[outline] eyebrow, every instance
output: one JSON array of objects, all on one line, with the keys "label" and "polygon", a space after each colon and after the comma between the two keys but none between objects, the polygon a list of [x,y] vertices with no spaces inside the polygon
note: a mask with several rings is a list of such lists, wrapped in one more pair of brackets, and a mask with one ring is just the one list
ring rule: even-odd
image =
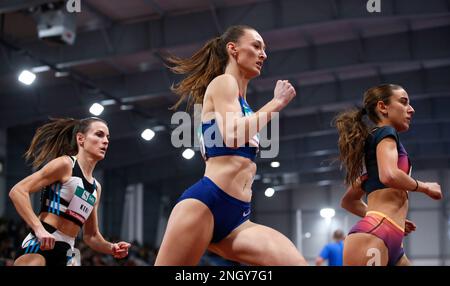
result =
[{"label": "eyebrow", "polygon": [[400,100],[405,99],[407,103],[408,101],[409,103],[409,98],[407,97],[402,96],[401,98],[400,96]]},{"label": "eyebrow", "polygon": [[[102,130],[97,130],[96,133],[99,132],[104,133],[102,134],[107,134]],[[109,138],[110,138],[110,135],[109,134],[105,135]]]},{"label": "eyebrow", "polygon": [[262,46],[264,50],[268,48],[267,47],[265,44],[262,44],[264,43],[259,40],[254,40],[257,42]]}]

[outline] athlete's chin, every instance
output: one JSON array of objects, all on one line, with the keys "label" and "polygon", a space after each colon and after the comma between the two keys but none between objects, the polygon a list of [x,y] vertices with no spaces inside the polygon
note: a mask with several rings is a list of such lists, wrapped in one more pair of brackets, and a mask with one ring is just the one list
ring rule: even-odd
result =
[{"label": "athlete's chin", "polygon": [[94,154],[93,156],[96,161],[100,161],[104,159],[106,155],[105,153],[101,153],[97,154]]},{"label": "athlete's chin", "polygon": [[404,123],[406,124],[403,124],[397,128],[396,128],[398,132],[404,132],[409,130],[410,124],[408,123]]},{"label": "athlete's chin", "polygon": [[251,79],[255,78],[261,75],[261,72],[258,70],[254,70],[256,71],[250,71],[252,72],[248,73],[248,78]]},{"label": "athlete's chin", "polygon": [[246,69],[244,75],[245,73],[245,77],[249,79],[252,79],[261,75],[261,70],[258,68],[254,68],[250,69]]}]

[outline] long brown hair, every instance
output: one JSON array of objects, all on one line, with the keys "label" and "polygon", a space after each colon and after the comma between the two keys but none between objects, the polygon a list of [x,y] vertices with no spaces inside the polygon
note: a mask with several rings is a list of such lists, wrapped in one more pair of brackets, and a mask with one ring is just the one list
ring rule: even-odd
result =
[{"label": "long brown hair", "polygon": [[381,121],[376,111],[377,103],[380,101],[384,102],[386,105],[390,103],[390,99],[394,90],[403,89],[401,86],[393,84],[384,84],[368,89],[364,94],[364,103],[363,108],[355,108],[350,110],[344,111],[337,115],[334,121],[339,134],[338,145],[340,153],[339,159],[346,169],[346,176],[345,181],[347,185],[354,184],[356,180],[361,174],[363,170],[363,163],[365,151],[365,142],[369,134],[369,128],[362,118],[366,114],[372,123],[376,124]]},{"label": "long brown hair", "polygon": [[230,42],[237,42],[241,36],[245,33],[245,30],[254,30],[252,27],[243,25],[230,26],[221,36],[209,40],[202,48],[189,58],[182,59],[172,55],[165,56],[165,60],[169,69],[176,74],[186,74],[187,76],[180,82],[172,85],[171,90],[180,97],[176,103],[170,109],[177,109],[182,102],[187,98],[187,110],[194,104],[202,104],[205,91],[209,83],[216,77],[224,73],[229,57],[226,48],[226,44]]},{"label": "long brown hair", "polygon": [[71,118],[50,118],[51,122],[45,124],[37,129],[29,148],[24,155],[27,161],[31,161],[34,168],[38,168],[59,156],[66,155],[72,156],[78,154],[78,145],[76,139],[76,135],[78,132],[85,134],[89,129],[92,122],[99,121],[108,124],[103,120],[96,117],[91,117],[79,120]]}]

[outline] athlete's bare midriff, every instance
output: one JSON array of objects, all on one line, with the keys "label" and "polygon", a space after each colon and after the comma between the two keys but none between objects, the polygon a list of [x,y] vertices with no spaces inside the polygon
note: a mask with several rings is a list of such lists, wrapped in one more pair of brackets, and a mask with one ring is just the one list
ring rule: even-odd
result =
[{"label": "athlete's bare midriff", "polygon": [[205,176],[209,178],[224,191],[231,196],[241,201],[250,202],[252,195],[252,185],[256,171],[256,164],[251,160],[247,158],[235,155],[233,156],[210,157],[206,162]]},{"label": "athlete's bare midriff", "polygon": [[388,216],[401,227],[404,228],[405,224],[405,220],[408,212],[408,195],[407,191],[391,188],[386,188],[384,189],[376,190],[368,195],[368,211],[376,211],[381,212]]},{"label": "athlete's bare midriff", "polygon": [[[206,161],[205,175],[204,175],[211,179],[217,186],[231,196],[241,201],[250,202],[252,195],[252,185],[256,171],[256,164],[251,160],[242,156],[230,155],[225,156],[211,157]],[[202,122],[206,122],[216,117],[212,100],[212,94],[206,92],[201,115]]]},{"label": "athlete's bare midriff", "polygon": [[40,220],[54,227],[59,231],[71,237],[75,238],[78,234],[80,230],[80,228],[78,225],[71,221],[51,213],[46,212],[42,212],[39,216]]}]

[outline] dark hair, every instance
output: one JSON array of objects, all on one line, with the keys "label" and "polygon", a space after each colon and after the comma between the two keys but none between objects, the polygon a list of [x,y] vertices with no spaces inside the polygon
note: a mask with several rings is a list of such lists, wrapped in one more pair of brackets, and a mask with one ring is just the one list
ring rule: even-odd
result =
[{"label": "dark hair", "polygon": [[60,156],[65,155],[72,156],[78,154],[78,147],[76,139],[76,134],[79,132],[84,134],[89,130],[91,123],[98,121],[108,124],[103,120],[96,117],[91,117],[79,120],[71,118],[50,118],[51,122],[45,124],[37,129],[29,148],[24,155],[27,161],[32,161],[32,167],[37,168]]},{"label": "dark hair", "polygon": [[364,94],[364,103],[363,108],[344,111],[337,115],[334,121],[339,135],[338,145],[340,153],[339,159],[346,169],[346,176],[345,181],[347,185],[354,184],[357,178],[361,175],[363,168],[364,152],[365,142],[369,134],[369,128],[363,120],[365,113],[375,125],[381,121],[376,111],[376,107],[379,100],[388,105],[394,90],[403,89],[401,86],[393,84],[384,84],[368,89]]},{"label": "dark hair", "polygon": [[334,231],[333,235],[333,239],[337,240],[341,240],[345,238],[345,235],[343,231],[338,229]]},{"label": "dark hair", "polygon": [[170,109],[177,109],[182,102],[187,98],[188,99],[187,106],[188,110],[194,104],[203,102],[204,94],[209,83],[216,77],[223,74],[229,58],[226,48],[226,44],[230,42],[237,42],[241,36],[245,33],[245,30],[254,30],[252,27],[243,25],[230,26],[220,37],[214,38],[207,42],[202,48],[189,58],[182,59],[172,55],[166,56],[165,59],[167,66],[171,71],[177,74],[184,74],[188,75],[182,81],[171,86],[171,90],[180,97],[176,103]]}]

